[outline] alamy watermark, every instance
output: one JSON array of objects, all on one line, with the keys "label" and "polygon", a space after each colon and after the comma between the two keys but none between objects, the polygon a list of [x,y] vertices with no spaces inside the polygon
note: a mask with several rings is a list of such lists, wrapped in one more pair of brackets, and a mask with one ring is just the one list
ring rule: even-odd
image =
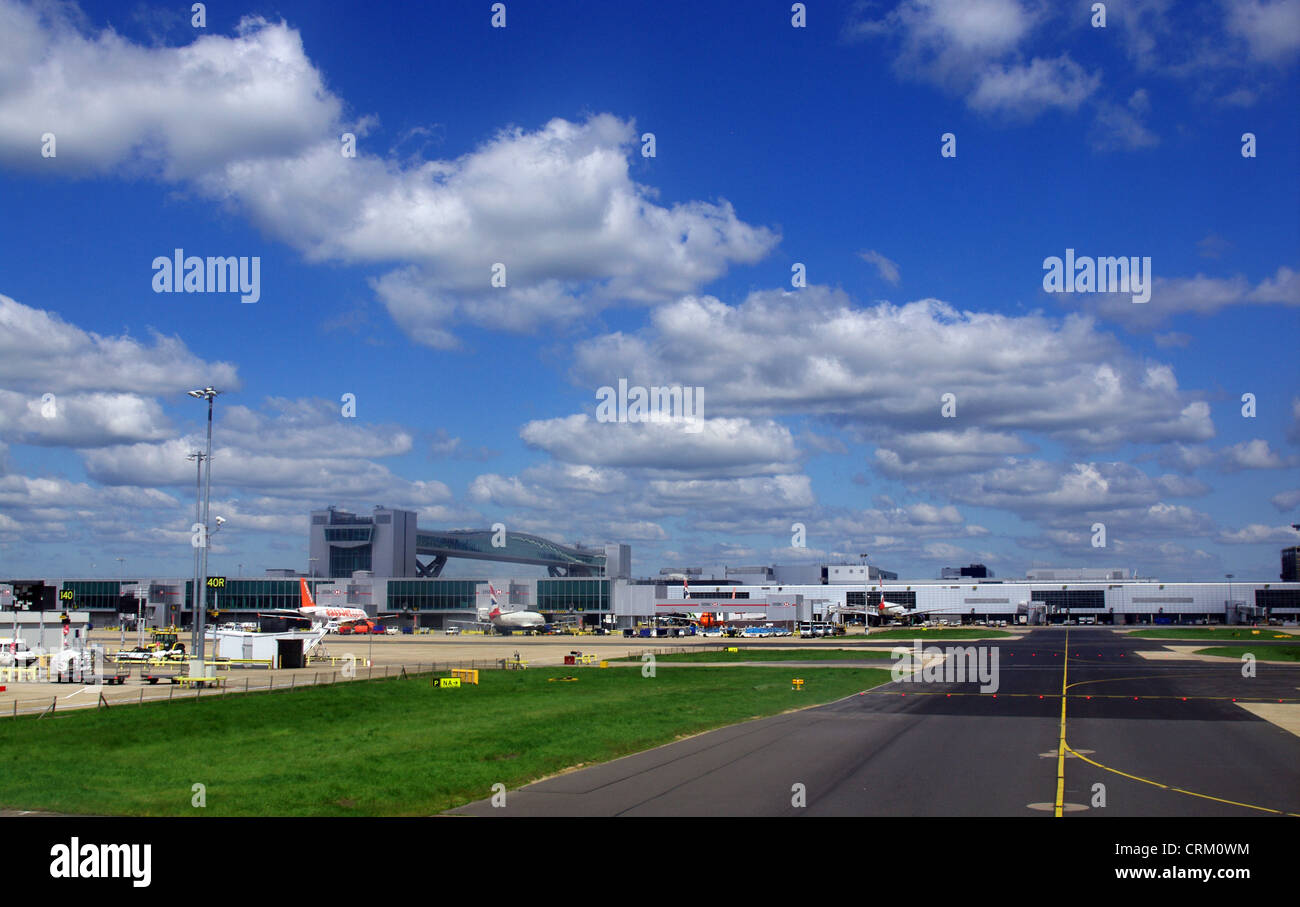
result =
[{"label": "alamy watermark", "polygon": [[112,878],[129,879],[135,888],[149,887],[151,883],[152,844],[125,844],[81,843],[79,837],[71,837],[69,844],[55,844],[50,850],[51,861],[49,871],[51,878]]},{"label": "alamy watermark", "polygon": [[955,683],[978,682],[982,693],[996,693],[999,687],[999,649],[995,647],[947,647],[927,646],[923,648],[920,640],[915,640],[911,648],[899,646],[891,649],[891,657],[895,662],[891,670],[891,679],[896,682],[941,683]]},{"label": "alamy watermark", "polygon": [[619,378],[617,390],[611,386],[602,386],[597,391],[596,422],[685,422],[685,431],[695,433],[703,430],[703,388],[675,386],[657,387],[629,386],[627,379]]},{"label": "alamy watermark", "polygon": [[241,303],[256,303],[260,298],[260,257],[236,256],[185,256],[182,248],[176,248],[172,257],[158,256],[152,262],[153,271],[152,287],[155,293],[240,293]]},{"label": "alamy watermark", "polygon": [[[0,669],[14,669],[21,672],[15,680],[22,679],[31,682],[44,683],[58,681],[80,683],[90,686],[101,686],[106,673],[106,658],[102,647],[96,646],[86,649],[67,648],[55,649],[42,646],[28,648],[25,643],[16,641],[0,646]],[[51,632],[58,633],[53,626]]]},{"label": "alamy watermark", "polygon": [[1151,257],[1106,256],[1097,258],[1082,256],[1076,258],[1074,249],[1067,247],[1064,259],[1056,256],[1047,257],[1043,261],[1044,270],[1043,287],[1049,293],[1130,293],[1134,304],[1149,302],[1151,294]]}]

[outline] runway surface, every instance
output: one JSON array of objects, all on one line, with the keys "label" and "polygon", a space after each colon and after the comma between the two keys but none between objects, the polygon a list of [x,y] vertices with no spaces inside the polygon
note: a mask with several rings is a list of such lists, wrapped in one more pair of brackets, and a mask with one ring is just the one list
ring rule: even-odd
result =
[{"label": "runway surface", "polygon": [[1168,641],[1134,639],[1102,628],[1045,628],[1011,640],[927,643],[940,648],[975,646],[997,653],[997,692],[981,692],[979,683],[897,681],[825,706],[737,725],[507,792],[505,806],[495,807],[486,798],[452,812],[480,816],[832,816],[1228,816],[1300,814],[1300,737],[1238,703],[1282,703],[1284,712],[1300,710],[1300,665],[1255,664],[1255,677],[1245,677],[1238,662],[1147,661],[1135,653],[1159,649]]}]

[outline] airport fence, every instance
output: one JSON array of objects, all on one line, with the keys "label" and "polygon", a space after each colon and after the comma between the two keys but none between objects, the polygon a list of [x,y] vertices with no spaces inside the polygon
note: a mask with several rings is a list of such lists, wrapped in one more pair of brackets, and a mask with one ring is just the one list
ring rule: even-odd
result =
[{"label": "airport fence", "polygon": [[[628,653],[628,657],[638,659],[647,654],[658,656],[670,654],[686,654],[706,652],[726,653],[734,649],[754,648],[752,639],[737,638],[720,643],[672,647],[661,646]],[[837,648],[832,642],[815,646],[821,648]],[[853,646],[850,648],[860,648],[860,646]],[[797,636],[790,639],[798,640]]]},{"label": "airport fence", "polygon": [[[156,666],[135,665],[127,668],[127,682],[123,684],[88,684],[72,692],[0,702],[0,719],[35,715],[41,718],[72,709],[101,708],[192,700],[237,694],[275,692],[348,681],[419,675],[449,674],[454,670],[496,670],[526,668],[529,663],[500,658],[369,665],[362,658],[349,665],[345,657],[325,656],[303,668],[274,671],[238,672],[244,676],[236,677],[227,671],[218,674],[220,685],[211,687],[197,686],[188,687],[181,681],[172,682],[169,675],[158,675],[157,683],[147,683],[143,677]],[[635,664],[646,654],[656,655],[725,651],[747,645],[748,640],[730,639],[715,643],[678,646],[659,646],[626,652],[632,661],[615,662],[616,655],[607,659],[612,663]]]},{"label": "airport fence", "polygon": [[235,678],[227,674],[218,675],[219,686],[186,688],[181,682],[171,682],[170,677],[161,677],[156,684],[144,681],[144,672],[133,679],[139,684],[87,684],[74,691],[33,698],[14,699],[0,704],[0,719],[34,715],[43,718],[74,710],[163,703],[247,694],[290,691],[294,689],[353,681],[427,675],[450,675],[452,671],[485,671],[506,669],[512,665],[509,659],[478,659],[441,662],[422,662],[374,665],[358,660],[355,665],[327,670],[291,669],[280,674],[270,671]]}]

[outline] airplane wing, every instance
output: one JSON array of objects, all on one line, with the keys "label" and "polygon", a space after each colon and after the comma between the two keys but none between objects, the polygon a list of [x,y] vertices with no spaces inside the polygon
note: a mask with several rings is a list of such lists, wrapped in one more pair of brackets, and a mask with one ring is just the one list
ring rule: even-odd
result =
[{"label": "airplane wing", "polygon": [[292,621],[299,621],[309,626],[313,623],[312,619],[303,616],[295,610],[289,609],[275,609],[269,611],[257,612],[256,617],[260,619],[264,617]]},{"label": "airplane wing", "polygon": [[[907,614],[915,614],[926,613],[939,609],[927,608],[920,608],[908,609],[904,604],[886,601],[882,603],[885,610],[892,609],[901,609]],[[875,614],[879,613],[881,609],[877,606],[872,606],[865,608],[843,607],[830,609],[838,613],[860,614],[864,613]]]},{"label": "airplane wing", "polygon": [[899,603],[885,602],[886,608],[895,608],[902,609],[902,613],[909,615],[930,613],[941,609],[933,608],[916,608],[908,609],[906,606]]}]

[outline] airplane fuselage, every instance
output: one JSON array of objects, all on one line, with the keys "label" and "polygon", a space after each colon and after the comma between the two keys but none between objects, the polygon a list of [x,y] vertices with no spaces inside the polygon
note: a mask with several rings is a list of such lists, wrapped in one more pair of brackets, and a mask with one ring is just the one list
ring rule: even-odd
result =
[{"label": "airplane fuselage", "polygon": [[516,630],[539,629],[546,625],[545,617],[538,612],[524,611],[502,612],[495,608],[489,616],[494,626],[499,629],[506,630]]},{"label": "airplane fuselage", "polygon": [[362,609],[354,608],[319,606],[298,608],[299,613],[314,622],[323,623],[335,622],[342,623],[358,620],[366,619],[370,616]]},{"label": "airplane fuselage", "polygon": [[328,629],[336,628],[339,623],[346,623],[370,618],[365,609],[357,608],[319,605],[311,595],[305,578],[300,578],[300,587],[301,605],[296,610],[300,615],[316,624],[323,624]]}]

